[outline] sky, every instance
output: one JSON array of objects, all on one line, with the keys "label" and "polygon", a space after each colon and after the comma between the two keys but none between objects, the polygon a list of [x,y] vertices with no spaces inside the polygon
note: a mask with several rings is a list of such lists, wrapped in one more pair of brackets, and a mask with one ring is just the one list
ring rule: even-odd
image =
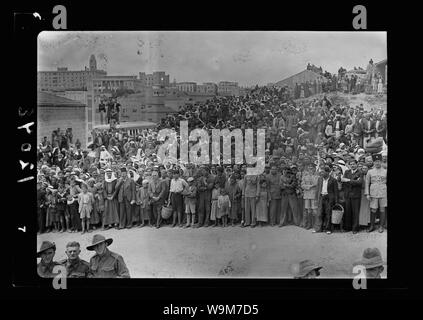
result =
[{"label": "sky", "polygon": [[349,70],[355,67],[365,68],[371,58],[376,63],[387,58],[386,32],[318,32],[266,31],[159,31],[80,32],[74,31],[44,31],[38,35],[38,71],[53,71],[60,67],[68,67],[68,70],[84,70],[92,53],[96,56],[98,69],[106,70],[108,75],[137,75],[141,72],[165,71],[170,77],[170,82],[175,78],[177,82],[190,81],[201,83],[205,82],[236,81],[242,86],[263,85],[279,81],[306,69],[308,62],[335,74],[341,66]]}]

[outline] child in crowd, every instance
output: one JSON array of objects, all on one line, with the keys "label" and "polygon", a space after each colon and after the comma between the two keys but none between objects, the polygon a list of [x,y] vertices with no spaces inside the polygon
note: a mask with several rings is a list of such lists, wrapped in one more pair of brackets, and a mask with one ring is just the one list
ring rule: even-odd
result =
[{"label": "child in crowd", "polygon": [[103,184],[100,182],[99,182],[95,184],[95,188],[96,192],[94,196],[95,204],[99,216],[102,223],[103,230],[105,230],[106,229],[104,223],[104,217],[105,203],[103,191]]},{"label": "child in crowd", "polygon": [[231,205],[230,199],[227,190],[223,189],[222,188],[221,193],[218,197],[218,205],[217,203],[218,210],[216,218],[218,219],[222,219],[222,223],[223,227],[227,227],[227,219],[230,211]]},{"label": "child in crowd", "polygon": [[63,183],[60,183],[58,188],[57,197],[57,209],[56,213],[58,218],[58,222],[61,228],[60,229],[60,233],[64,232],[67,228],[65,223],[65,219],[66,199],[66,191],[65,187]]},{"label": "child in crowd", "polygon": [[[196,203],[197,189],[194,183],[194,178],[192,177],[187,178],[188,186],[184,196],[185,208],[187,223],[184,228],[190,227],[188,226],[194,227],[196,210]],[[191,222],[191,218],[192,216],[192,220]]]},{"label": "child in crowd", "polygon": [[267,181],[264,179],[260,181],[259,190],[259,199],[257,203],[256,208],[257,220],[259,227],[263,227],[263,223],[267,223],[268,221],[268,209],[271,200],[270,193],[267,187]]},{"label": "child in crowd", "polygon": [[217,217],[218,211],[218,197],[219,197],[221,193],[220,190],[220,185],[216,183],[213,190],[212,191],[212,200],[211,205],[210,220],[213,221],[214,221],[214,226],[216,227],[218,223]]},{"label": "child in crowd", "polygon": [[56,231],[56,216],[57,194],[57,190],[53,189],[51,185],[47,187],[46,192],[46,200],[47,200],[45,204],[47,206],[46,221],[46,226],[47,232]]},{"label": "child in crowd", "polygon": [[90,220],[91,212],[93,208],[94,198],[93,200],[93,195],[89,192],[88,191],[88,187],[86,183],[82,183],[81,186],[82,191],[79,195],[78,197],[79,209],[80,217],[82,224],[82,235],[86,232],[90,232]]},{"label": "child in crowd", "polygon": [[150,219],[150,199],[148,191],[149,181],[145,179],[142,182],[142,187],[139,188],[137,192],[137,203],[139,203],[140,208],[139,212],[140,216],[140,220],[141,224],[138,226],[141,227],[145,226],[145,221],[149,221],[148,222],[149,227],[152,227],[152,222]]}]

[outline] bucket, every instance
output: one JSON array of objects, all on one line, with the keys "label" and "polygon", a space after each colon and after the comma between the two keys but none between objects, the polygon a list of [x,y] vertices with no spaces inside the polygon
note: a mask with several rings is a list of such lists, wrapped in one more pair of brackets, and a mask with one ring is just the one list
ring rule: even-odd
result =
[{"label": "bucket", "polygon": [[332,209],[332,216],[331,220],[332,224],[339,224],[341,223],[344,211],[344,208],[339,204],[335,204],[333,208]]},{"label": "bucket", "polygon": [[173,210],[171,206],[163,206],[161,211],[161,215],[163,219],[167,219],[171,217],[172,215]]}]

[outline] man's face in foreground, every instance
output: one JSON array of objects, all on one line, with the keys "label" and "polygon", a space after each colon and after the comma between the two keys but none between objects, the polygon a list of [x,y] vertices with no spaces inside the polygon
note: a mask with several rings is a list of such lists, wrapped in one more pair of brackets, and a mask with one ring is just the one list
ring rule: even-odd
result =
[{"label": "man's face in foreground", "polygon": [[99,244],[94,247],[95,252],[100,255],[104,253],[106,249],[106,244],[107,243],[103,242]]},{"label": "man's face in foreground", "polygon": [[76,246],[71,246],[66,248],[66,252],[65,252],[68,257],[69,260],[74,260],[78,258],[80,253],[80,247]]},{"label": "man's face in foreground", "polygon": [[42,261],[47,264],[51,263],[55,254],[55,250],[52,248],[50,248],[42,253],[41,256]]}]

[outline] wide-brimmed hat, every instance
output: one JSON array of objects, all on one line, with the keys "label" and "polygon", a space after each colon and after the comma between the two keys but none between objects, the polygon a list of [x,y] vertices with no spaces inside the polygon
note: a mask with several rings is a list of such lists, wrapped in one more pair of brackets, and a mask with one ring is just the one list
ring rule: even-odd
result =
[{"label": "wide-brimmed hat", "polygon": [[307,275],[310,272],[314,270],[316,270],[318,271],[323,268],[323,267],[317,264],[310,260],[304,260],[298,263],[298,271],[296,272],[295,277],[303,277]]},{"label": "wide-brimmed hat", "polygon": [[40,249],[37,253],[37,257],[41,257],[39,256],[45,251],[52,248],[55,250],[56,250],[56,246],[54,242],[44,241],[43,241],[41,245]]},{"label": "wide-brimmed hat", "polygon": [[354,263],[354,266],[361,265],[368,269],[376,268],[377,267],[382,266],[387,263],[382,260],[382,256],[378,248],[368,248],[364,250],[363,255],[361,260]]},{"label": "wide-brimmed hat", "polygon": [[92,243],[90,246],[87,246],[87,250],[92,251],[93,251],[95,246],[101,243],[106,242],[108,247],[113,241],[113,239],[109,238],[110,239],[106,239],[103,235],[97,234],[93,236]]}]

